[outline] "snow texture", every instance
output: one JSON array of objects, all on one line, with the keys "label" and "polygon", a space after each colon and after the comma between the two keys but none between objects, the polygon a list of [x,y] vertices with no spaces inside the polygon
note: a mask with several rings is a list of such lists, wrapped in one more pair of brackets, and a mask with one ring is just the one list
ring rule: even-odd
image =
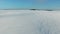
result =
[{"label": "snow texture", "polygon": [[0,10],[0,34],[60,34],[60,12],[58,11],[38,11],[24,10]]}]

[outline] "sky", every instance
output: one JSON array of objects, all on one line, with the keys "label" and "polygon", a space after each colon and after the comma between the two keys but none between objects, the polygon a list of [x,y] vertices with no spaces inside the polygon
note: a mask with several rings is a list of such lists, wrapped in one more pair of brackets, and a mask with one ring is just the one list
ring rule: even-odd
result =
[{"label": "sky", "polygon": [[31,8],[38,9],[60,9],[60,0],[0,0],[0,9],[33,9]]}]

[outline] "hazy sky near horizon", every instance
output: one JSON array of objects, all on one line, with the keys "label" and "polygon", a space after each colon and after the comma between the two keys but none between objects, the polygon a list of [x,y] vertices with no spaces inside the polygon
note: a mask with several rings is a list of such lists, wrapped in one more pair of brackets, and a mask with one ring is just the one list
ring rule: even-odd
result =
[{"label": "hazy sky near horizon", "polygon": [[60,9],[60,0],[0,0],[0,9],[11,9],[20,8],[21,9],[26,8],[30,9],[30,8],[43,9]]}]

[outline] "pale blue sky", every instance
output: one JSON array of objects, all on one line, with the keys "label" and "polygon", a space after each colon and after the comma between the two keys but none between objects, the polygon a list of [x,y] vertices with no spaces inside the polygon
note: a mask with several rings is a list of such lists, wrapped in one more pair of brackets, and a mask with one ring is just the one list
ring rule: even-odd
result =
[{"label": "pale blue sky", "polygon": [[60,9],[60,0],[42,0],[44,1],[38,0],[0,0],[0,9],[11,9],[20,8],[21,9],[26,8],[30,9],[30,8],[43,9]]}]

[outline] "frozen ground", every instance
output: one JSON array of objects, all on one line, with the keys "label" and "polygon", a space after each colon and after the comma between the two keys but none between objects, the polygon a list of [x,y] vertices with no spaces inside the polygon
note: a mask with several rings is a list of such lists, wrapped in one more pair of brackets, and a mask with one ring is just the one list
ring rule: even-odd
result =
[{"label": "frozen ground", "polygon": [[25,10],[0,10],[0,34],[60,34],[60,12],[58,11],[39,11]]}]

